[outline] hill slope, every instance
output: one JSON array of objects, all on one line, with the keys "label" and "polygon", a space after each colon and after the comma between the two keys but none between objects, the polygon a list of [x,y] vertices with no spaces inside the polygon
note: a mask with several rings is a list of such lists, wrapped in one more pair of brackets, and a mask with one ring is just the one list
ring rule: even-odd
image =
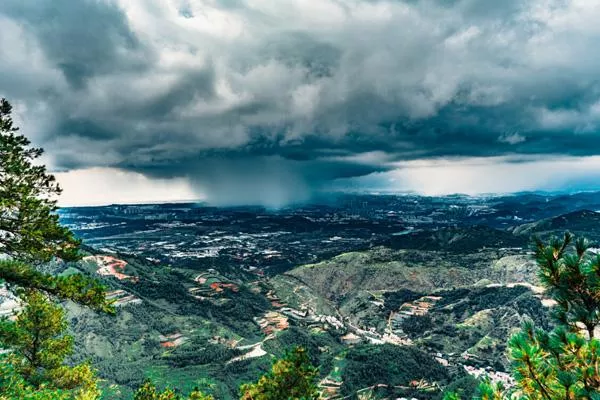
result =
[{"label": "hill slope", "polygon": [[600,213],[589,210],[581,210],[555,217],[549,218],[515,227],[512,232],[516,235],[526,236],[530,236],[534,234],[544,236],[552,234],[560,234],[567,230],[579,235],[583,235],[596,240],[600,239],[600,232],[598,228],[600,225]]},{"label": "hill slope", "polygon": [[411,289],[417,288],[421,291],[433,291],[439,289],[474,285],[483,279],[497,283],[522,282],[536,282],[535,267],[530,259],[514,250],[500,250],[496,249],[484,250],[474,253],[459,254],[436,251],[414,250],[394,250],[379,248],[373,250],[343,254],[321,263],[305,265],[294,269],[285,274],[294,277],[327,299],[336,299],[358,290],[397,290],[402,288]]}]

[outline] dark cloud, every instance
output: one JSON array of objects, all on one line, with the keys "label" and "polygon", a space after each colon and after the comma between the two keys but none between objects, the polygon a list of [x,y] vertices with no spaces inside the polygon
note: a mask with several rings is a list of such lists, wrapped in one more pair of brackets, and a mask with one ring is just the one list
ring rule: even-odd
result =
[{"label": "dark cloud", "polygon": [[0,22],[4,28],[0,40],[0,94],[16,102],[25,130],[48,151],[57,170],[95,166],[118,167],[158,177],[186,177],[221,201],[227,198],[253,201],[267,193],[279,203],[305,196],[337,179],[362,176],[391,170],[395,162],[440,157],[495,157],[509,154],[536,155],[595,155],[600,153],[600,84],[597,77],[600,56],[593,50],[600,37],[597,21],[600,11],[592,2],[555,0],[513,0],[493,3],[483,0],[316,0],[312,1],[176,0],[126,1],[122,0],[5,0],[0,3]]},{"label": "dark cloud", "polygon": [[366,162],[359,163],[341,159],[296,160],[276,155],[267,156],[229,153],[220,155],[216,154],[193,159],[180,159],[161,165],[150,166],[124,165],[125,168],[143,173],[150,177],[160,179],[185,176],[194,185],[201,187],[213,203],[223,205],[261,204],[271,207],[280,207],[287,204],[305,202],[316,190],[325,190],[334,179],[356,177],[389,170],[389,168]]},{"label": "dark cloud", "polygon": [[62,71],[67,81],[76,88],[81,88],[86,80],[99,74],[108,73],[118,70],[145,68],[141,59],[137,62],[130,57],[131,53],[139,52],[141,45],[134,33],[130,30],[126,17],[118,7],[108,2],[96,1],[42,0],[40,1],[4,0],[1,6],[2,12],[19,23],[23,24],[24,28],[35,36],[49,61]]}]

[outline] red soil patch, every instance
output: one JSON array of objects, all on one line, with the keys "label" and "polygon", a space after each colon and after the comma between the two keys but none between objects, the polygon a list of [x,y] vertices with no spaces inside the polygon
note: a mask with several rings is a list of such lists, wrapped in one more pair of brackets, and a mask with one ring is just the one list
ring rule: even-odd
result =
[{"label": "red soil patch", "polygon": [[216,292],[223,292],[225,288],[226,289],[229,289],[234,292],[238,292],[239,290],[238,286],[234,284],[230,283],[215,282],[210,284],[211,289],[212,289]]}]

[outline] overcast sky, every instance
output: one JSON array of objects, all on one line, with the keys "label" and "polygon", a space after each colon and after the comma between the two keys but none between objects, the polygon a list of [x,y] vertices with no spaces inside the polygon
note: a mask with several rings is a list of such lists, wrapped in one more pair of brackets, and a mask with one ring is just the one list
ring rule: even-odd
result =
[{"label": "overcast sky", "polygon": [[217,204],[263,204],[275,206],[309,198],[316,190],[341,189],[416,191],[427,194],[596,189],[600,188],[600,1],[587,0],[24,0],[0,0],[0,96],[7,97],[15,106],[15,119],[32,142],[47,149],[44,161],[56,172],[65,189],[61,204],[94,204],[203,198]]}]

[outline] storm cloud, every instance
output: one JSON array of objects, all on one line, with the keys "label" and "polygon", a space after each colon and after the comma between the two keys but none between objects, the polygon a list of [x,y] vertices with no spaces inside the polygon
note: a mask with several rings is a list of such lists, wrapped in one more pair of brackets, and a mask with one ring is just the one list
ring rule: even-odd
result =
[{"label": "storm cloud", "polygon": [[313,191],[329,187],[333,181],[389,175],[423,160],[508,157],[507,162],[558,158],[562,160],[600,154],[600,53],[596,51],[600,38],[600,3],[583,0],[513,0],[494,2],[484,0],[82,0],[3,0],[0,5],[0,94],[14,103],[18,122],[35,143],[46,148],[50,165],[59,172],[98,167],[127,171],[158,180],[184,179],[215,203],[261,203],[275,205],[309,197]]}]

